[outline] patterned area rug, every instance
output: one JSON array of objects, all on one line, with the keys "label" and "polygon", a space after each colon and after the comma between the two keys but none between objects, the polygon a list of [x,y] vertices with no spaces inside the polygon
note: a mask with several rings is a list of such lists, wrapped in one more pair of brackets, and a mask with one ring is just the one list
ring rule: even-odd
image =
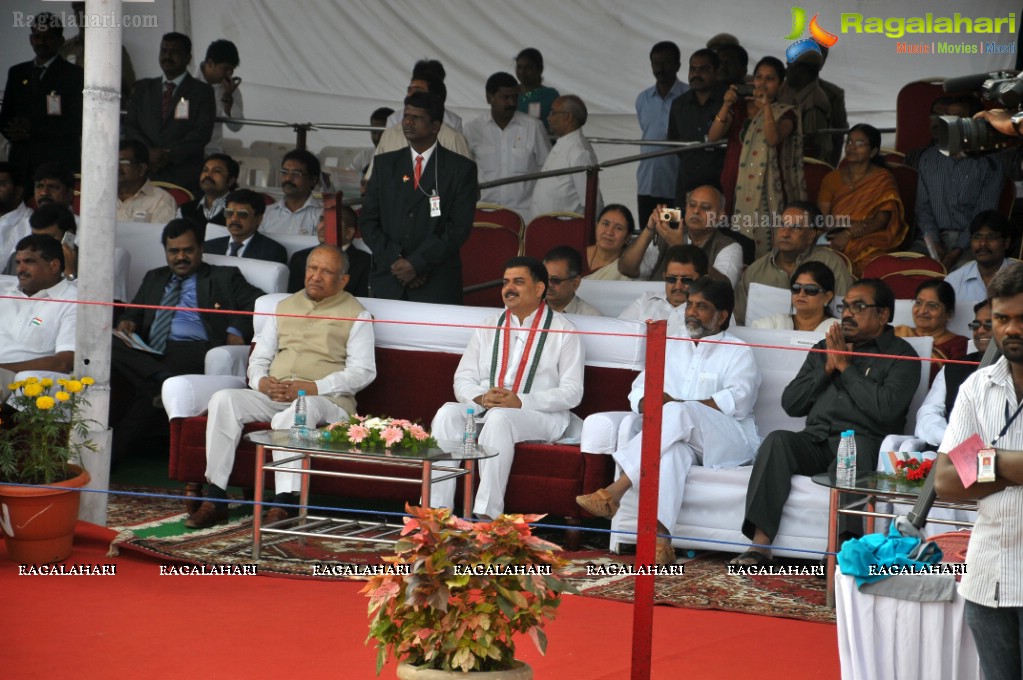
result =
[{"label": "patterned area rug", "polygon": [[[357,573],[357,567],[383,564],[379,556],[390,553],[384,545],[335,538],[309,539],[287,536],[264,536],[262,554],[258,562],[252,558],[252,528],[251,505],[233,505],[230,522],[204,530],[185,529],[182,500],[128,495],[111,496],[107,523],[120,534],[111,546],[112,555],[119,550],[134,550],[150,555],[169,565],[192,565],[239,566],[257,565],[258,574],[332,580],[360,580],[368,577]],[[825,606],[825,581],[811,576],[763,576],[729,575],[725,566],[731,554],[709,553],[684,562],[685,574],[658,576],[655,582],[655,603],[686,608],[711,609],[833,623],[835,614]],[[635,561],[632,555],[613,555],[606,550],[606,534],[584,532],[581,549],[563,553],[570,562],[567,577],[584,596],[626,601],[633,600],[633,576],[617,573]],[[536,534],[557,544],[565,541],[561,530],[540,528]],[[359,516],[364,522],[373,523],[372,516]],[[128,489],[142,494],[153,489]]]}]

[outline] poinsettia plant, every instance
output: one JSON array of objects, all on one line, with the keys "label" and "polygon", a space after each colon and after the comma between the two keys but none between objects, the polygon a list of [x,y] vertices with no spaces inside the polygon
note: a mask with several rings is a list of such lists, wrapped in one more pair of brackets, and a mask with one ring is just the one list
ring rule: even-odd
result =
[{"label": "poinsettia plant", "polygon": [[367,417],[355,415],[346,421],[340,421],[326,426],[325,431],[330,442],[342,446],[370,450],[394,450],[417,451],[423,448],[436,447],[438,443],[422,426],[409,420],[380,417]]},{"label": "poinsettia plant", "polygon": [[526,632],[543,654],[548,643],[542,627],[555,617],[562,593],[576,591],[561,576],[568,562],[558,556],[559,547],[533,535],[529,524],[543,518],[539,515],[502,515],[493,521],[472,523],[452,515],[447,508],[421,508],[405,506],[409,514],[393,556],[382,558],[393,565],[408,565],[407,572],[373,576],[362,591],[370,598],[371,625],[367,641],[376,640],[378,675],[389,655],[416,666],[441,670],[482,671],[512,668],[515,654],[514,634]]},{"label": "poinsettia plant", "polygon": [[50,484],[70,478],[68,464],[76,458],[81,466],[82,449],[96,451],[95,445],[87,439],[89,421],[82,416],[82,408],[88,405],[86,391],[95,381],[89,377],[60,379],[29,377],[24,380],[7,385],[12,393],[11,403],[17,411],[7,417],[0,428],[0,480],[28,484]]}]

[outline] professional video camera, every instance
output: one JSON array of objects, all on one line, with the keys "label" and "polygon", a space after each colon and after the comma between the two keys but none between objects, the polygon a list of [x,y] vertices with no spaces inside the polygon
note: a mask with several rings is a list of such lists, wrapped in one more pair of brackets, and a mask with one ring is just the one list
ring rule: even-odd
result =
[{"label": "professional video camera", "polygon": [[[984,119],[962,118],[951,116],[931,116],[931,124],[940,148],[950,155],[977,154],[1006,148],[1021,143],[1019,138],[1006,136],[998,132]],[[952,93],[978,90],[984,100],[997,102],[1008,111],[1017,111],[1023,108],[1023,79],[1013,71],[1000,71],[948,79],[943,84],[945,92]]]}]

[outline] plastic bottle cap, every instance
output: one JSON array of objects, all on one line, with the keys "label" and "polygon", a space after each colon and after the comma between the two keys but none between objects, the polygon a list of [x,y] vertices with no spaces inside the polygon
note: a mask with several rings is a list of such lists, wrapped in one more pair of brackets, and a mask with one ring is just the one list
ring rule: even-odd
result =
[{"label": "plastic bottle cap", "polygon": [[474,414],[475,412],[473,408],[468,408],[467,410],[467,414]]},{"label": "plastic bottle cap", "polygon": [[306,392],[303,390],[299,390],[298,392],[298,396],[301,397],[306,395]]}]

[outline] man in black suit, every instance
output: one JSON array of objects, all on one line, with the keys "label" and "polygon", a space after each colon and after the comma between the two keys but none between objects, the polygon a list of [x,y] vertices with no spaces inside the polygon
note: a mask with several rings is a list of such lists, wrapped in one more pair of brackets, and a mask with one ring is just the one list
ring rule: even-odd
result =
[{"label": "man in black suit", "polygon": [[199,179],[199,184],[202,194],[196,200],[184,204],[179,207],[177,216],[192,220],[202,227],[209,223],[227,226],[223,213],[228,193],[236,189],[240,168],[238,163],[226,153],[212,153],[205,158]]},{"label": "man in black suit", "polygon": [[[349,264],[349,279],[344,288],[346,292],[357,297],[369,297],[369,276],[372,259],[370,254],[353,246],[352,242],[358,225],[358,216],[350,206],[342,206],[341,211],[341,219],[342,225],[340,246],[345,253]],[[303,289],[305,285],[306,264],[308,257],[316,247],[311,247],[296,252],[292,255],[288,265],[290,270],[288,292],[293,293]],[[317,235],[320,245],[326,243],[326,229],[336,220],[335,203],[329,198],[324,200],[324,208],[317,225]]]},{"label": "man in black suit", "polygon": [[150,173],[153,180],[169,182],[185,188],[195,194],[199,192],[197,183],[203,164],[205,146],[211,139],[215,116],[214,92],[211,86],[198,80],[186,72],[191,58],[191,41],[188,36],[178,33],[166,33],[162,39],[160,49],[160,65],[164,76],[139,80],[135,85],[129,102],[122,132],[124,137],[141,141],[150,147]]},{"label": "man in black suit", "polygon": [[262,234],[258,231],[266,206],[263,194],[247,189],[236,189],[226,196],[223,213],[230,236],[217,238],[206,241],[204,251],[211,254],[236,256],[278,262],[286,265],[288,261],[286,248],[278,242]]},{"label": "man in black suit", "polygon": [[373,174],[367,186],[361,217],[362,236],[373,253],[374,262],[370,277],[370,286],[375,297],[437,303],[462,304],[462,291],[460,249],[471,231],[478,194],[476,163],[436,144],[444,113],[443,101],[433,93],[415,92],[406,98],[402,127],[410,147],[375,157]]},{"label": "man in black suit", "polygon": [[0,116],[0,131],[11,145],[8,159],[24,177],[32,177],[37,166],[48,161],[59,161],[77,172],[80,167],[84,74],[82,68],[64,60],[58,53],[64,41],[62,25],[58,17],[50,13],[40,13],[32,21],[30,39],[35,56],[34,60],[15,65],[9,69]]},{"label": "man in black suit", "polygon": [[136,333],[154,352],[129,347],[127,343],[115,339],[112,348],[113,389],[111,421],[115,428],[114,457],[124,456],[138,436],[150,429],[150,419],[156,415],[154,403],[166,378],[176,375],[203,372],[206,350],[223,344],[244,345],[252,340],[252,323],[250,314],[233,315],[192,311],[198,309],[252,311],[257,298],[265,293],[248,283],[237,268],[212,266],[202,262],[203,249],[194,223],[184,219],[173,219],[163,229],[162,240],[168,265],[147,272],[132,305],[178,307],[176,311],[131,307],[122,314],[115,330],[130,336]]}]

